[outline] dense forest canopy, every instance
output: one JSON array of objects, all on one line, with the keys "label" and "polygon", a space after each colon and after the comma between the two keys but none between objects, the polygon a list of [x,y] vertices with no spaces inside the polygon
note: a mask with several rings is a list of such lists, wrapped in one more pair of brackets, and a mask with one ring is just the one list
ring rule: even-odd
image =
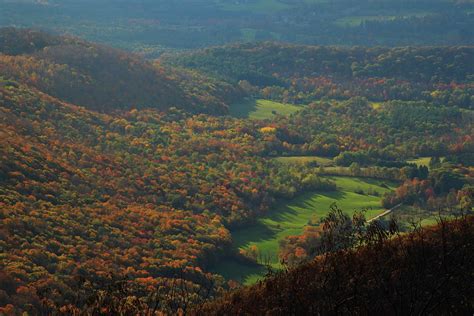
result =
[{"label": "dense forest canopy", "polygon": [[184,54],[181,63],[189,67],[194,67],[239,80],[246,79],[240,76],[253,72],[257,75],[280,77],[284,78],[298,76],[302,77],[327,75],[344,78],[373,77],[379,78],[388,77],[407,80],[429,81],[448,83],[452,81],[465,82],[472,80],[474,52],[472,46],[446,47],[411,47],[389,48],[377,47],[373,48],[359,47],[346,48],[321,46],[305,46],[282,44],[271,42],[259,43],[237,44],[224,47],[203,49],[197,53]]},{"label": "dense forest canopy", "polygon": [[362,0],[358,1],[348,0],[325,1],[305,0],[292,1],[286,0],[178,0],[174,1],[162,0],[118,1],[112,0],[92,1],[52,0],[38,1],[0,0],[0,26],[32,27],[70,34],[155,56],[164,50],[203,47],[241,41],[277,40],[286,42],[327,45],[380,45],[393,46],[416,45],[448,45],[473,44],[473,1],[441,0]]},{"label": "dense forest canopy", "polygon": [[[203,112],[226,113],[226,103],[240,95],[239,89],[207,78],[201,78],[192,72],[183,72],[179,73],[144,60],[141,58],[112,48],[90,43],[73,37],[57,37],[31,30],[21,30],[10,28],[0,29],[0,45],[2,76],[6,79],[10,79],[29,84],[46,93],[72,103],[102,111],[134,107],[142,108],[149,107],[164,109],[171,107],[185,108],[192,112]],[[208,85],[214,85],[215,92],[211,94]]]},{"label": "dense forest canopy", "polygon": [[198,70],[237,84],[249,94],[286,103],[306,104],[323,99],[345,100],[356,96],[363,97],[376,102],[394,100],[415,101],[426,101],[436,105],[448,106],[452,105],[471,109],[474,105],[473,91],[474,51],[471,46],[451,47],[437,47],[367,48],[360,47],[350,48],[315,46],[298,46],[266,42],[255,44],[242,44],[206,49],[195,52],[161,57],[163,62],[182,66]]}]

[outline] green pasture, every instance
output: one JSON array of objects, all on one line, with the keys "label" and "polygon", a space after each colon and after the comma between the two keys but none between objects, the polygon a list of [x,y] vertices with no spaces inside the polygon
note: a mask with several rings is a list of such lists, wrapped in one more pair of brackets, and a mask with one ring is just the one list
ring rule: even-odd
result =
[{"label": "green pasture", "polygon": [[370,106],[375,110],[380,110],[378,109],[382,108],[383,104],[383,102],[370,102]]},{"label": "green pasture", "polygon": [[274,160],[280,163],[287,164],[304,164],[308,163],[315,162],[319,165],[324,166],[329,166],[333,164],[333,160],[329,158],[325,157],[315,156],[290,156],[288,157],[280,157],[274,158]]},{"label": "green pasture", "polygon": [[439,222],[440,218],[452,218],[453,214],[448,211],[436,212],[431,212],[423,208],[412,206],[407,205],[403,205],[397,209],[391,214],[384,217],[388,219],[389,216],[394,216],[399,224],[402,231],[410,231],[416,226],[430,226],[435,225]]},{"label": "green pasture", "polygon": [[[232,11],[236,12],[243,11],[255,13],[261,13],[263,14],[272,13],[297,7],[298,3],[291,4],[287,1],[273,0],[256,0],[250,1],[245,3],[237,1],[232,1],[216,0],[216,2],[220,7],[222,9],[226,11]],[[328,0],[303,0],[304,3],[309,5],[328,2]]]},{"label": "green pasture", "polygon": [[270,119],[274,117],[275,113],[282,115],[289,115],[298,111],[304,107],[300,106],[291,104],[286,104],[273,101],[269,100],[259,99],[257,100],[249,100],[243,103],[235,104],[230,107],[230,115],[235,117],[255,119]]},{"label": "green pasture", "polygon": [[[429,164],[432,157],[419,157],[419,158],[407,160],[408,163],[413,163],[417,165],[418,166],[425,166],[429,168]],[[441,163],[443,163],[445,159],[445,157],[441,157],[440,159]]]},{"label": "green pasture", "polygon": [[240,3],[236,1],[217,1],[218,5],[224,10],[229,11],[246,11],[254,13],[274,13],[283,10],[291,8],[292,6],[286,3],[281,2],[277,0],[257,0],[246,3]]},{"label": "green pasture", "polygon": [[394,20],[398,18],[419,17],[424,17],[429,15],[433,13],[427,12],[411,12],[407,13],[398,15],[378,15],[356,16],[348,16],[337,19],[334,23],[338,26],[345,27],[355,27],[360,25],[364,22],[369,21],[389,21]]},{"label": "green pasture", "polygon": [[429,162],[430,164],[431,157],[420,157],[415,159],[407,160],[408,163],[413,163],[417,165],[418,166],[424,166],[429,167]]},{"label": "green pasture", "polygon": [[252,28],[243,28],[239,31],[241,31],[241,35],[243,40],[246,41],[250,42],[255,40],[256,36],[257,30]]},{"label": "green pasture", "polygon": [[[280,265],[278,259],[279,241],[288,236],[301,234],[310,220],[318,220],[327,214],[331,204],[335,202],[341,209],[349,214],[353,214],[355,210],[367,209],[366,218],[372,218],[384,211],[380,205],[380,197],[355,193],[355,191],[377,191],[380,195],[389,190],[395,188],[396,184],[385,181],[362,178],[348,177],[328,177],[336,182],[338,190],[334,192],[311,192],[305,193],[289,201],[279,201],[267,215],[257,220],[256,222],[232,232],[233,241],[235,249],[244,249],[255,244],[259,250],[261,263],[268,264],[277,269]],[[265,268],[256,266],[248,266],[228,259],[222,262],[213,271],[221,274],[228,279],[234,279],[246,284],[252,284],[264,274]],[[383,182],[388,188],[384,187]]]}]

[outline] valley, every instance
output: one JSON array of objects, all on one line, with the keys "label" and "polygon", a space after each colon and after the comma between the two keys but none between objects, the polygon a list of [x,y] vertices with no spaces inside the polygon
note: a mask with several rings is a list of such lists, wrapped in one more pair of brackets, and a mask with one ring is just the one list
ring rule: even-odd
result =
[{"label": "valley", "polygon": [[[291,24],[291,14],[284,7],[307,8],[318,5],[337,12],[348,1],[269,1],[221,2],[217,8],[204,0],[192,3],[179,22],[175,24],[176,2],[159,3],[169,19],[152,20],[154,4],[142,2],[151,11],[140,15],[129,30],[113,31],[130,17],[121,15],[122,9],[137,10],[125,0],[111,12],[108,0],[86,10],[103,17],[103,23],[82,25],[110,34],[95,44],[68,34],[58,35],[34,29],[0,28],[0,315],[70,314],[75,315],[192,315],[209,304],[215,310],[239,308],[239,304],[215,305],[234,295],[279,302],[281,298],[264,290],[279,284],[275,291],[291,298],[299,277],[312,276],[307,289],[322,290],[315,310],[335,312],[324,303],[352,297],[339,286],[367,297],[381,294],[378,285],[389,289],[393,283],[403,290],[393,294],[397,299],[415,287],[424,299],[442,296],[453,306],[473,302],[449,296],[455,290],[472,299],[464,277],[472,274],[472,265],[466,266],[465,253],[473,234],[469,231],[474,203],[474,47],[468,45],[424,46],[424,41],[415,41],[416,45],[391,47],[402,42],[389,31],[383,37],[384,46],[322,46],[264,41],[189,49],[229,41],[211,28],[225,22],[250,30],[248,35],[263,39],[262,29],[239,22],[247,7],[256,12],[272,7],[279,15],[266,19],[259,13],[257,22],[271,25],[280,18],[299,30],[300,34],[326,36],[305,31],[312,23]],[[432,16],[361,22],[344,28],[349,34],[381,28],[401,30],[434,22]],[[50,23],[60,23],[53,17],[62,10],[81,11],[83,3],[52,1],[22,1],[34,22],[54,7]],[[430,43],[469,43],[470,34],[453,41],[427,27],[417,35]],[[460,33],[470,15],[463,11],[468,4],[456,3],[451,16],[460,18],[455,27]],[[193,10],[205,13],[210,29],[196,27]],[[378,269],[397,267],[404,262],[408,279],[392,278],[397,273]],[[295,315],[295,302],[314,296],[301,294],[279,310]],[[376,16],[364,1],[350,16]],[[7,11],[19,13],[16,1],[0,1]],[[382,297],[368,313],[387,309],[387,301]],[[453,247],[454,257],[440,255],[442,243]],[[132,53],[103,44],[125,42]],[[378,263],[380,249],[392,260],[389,265]],[[317,258],[328,259],[335,274],[317,271],[328,263]],[[324,42],[332,42],[340,34],[329,28]],[[334,283],[310,283],[322,275],[333,278]],[[420,267],[449,281],[416,273]],[[396,211],[377,220],[367,221],[396,206]],[[80,33],[85,31],[71,20],[68,26]],[[239,28],[231,27],[220,30],[241,35]],[[437,2],[432,8],[441,9],[454,4]],[[146,23],[146,36],[133,35]],[[431,256],[422,256],[415,249],[429,250]],[[397,5],[392,0],[388,0],[387,10]],[[380,43],[374,32],[370,43]],[[353,286],[352,280],[358,280],[364,287]],[[453,258],[454,266],[440,258]],[[453,266],[453,274],[440,266]],[[220,9],[227,13],[214,20]],[[334,22],[336,16],[329,14],[326,18]]]},{"label": "valley", "polygon": [[[256,258],[257,264],[239,263],[235,258],[219,261],[211,270],[222,275],[227,278],[236,280],[245,284],[252,284],[263,278],[266,272],[266,264],[275,269],[281,268],[279,256],[279,242],[287,236],[302,234],[304,227],[310,223],[316,224],[321,218],[327,214],[331,204],[335,203],[350,215],[356,210],[367,210],[365,214],[368,220],[385,211],[380,207],[381,195],[392,190],[397,186],[396,182],[353,177],[328,177],[337,184],[337,192],[306,192],[289,201],[282,200],[275,203],[267,214],[258,219],[255,223],[247,225],[243,228],[231,231],[234,248],[238,251],[254,247],[257,251]],[[368,192],[377,192],[372,195],[360,194],[361,191]]]}]

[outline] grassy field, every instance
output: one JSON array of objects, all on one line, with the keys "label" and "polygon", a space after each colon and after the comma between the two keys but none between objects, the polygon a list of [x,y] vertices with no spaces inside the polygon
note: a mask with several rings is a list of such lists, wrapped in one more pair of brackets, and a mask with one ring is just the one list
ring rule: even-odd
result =
[{"label": "grassy field", "polygon": [[246,102],[233,105],[230,108],[230,114],[235,117],[255,119],[270,119],[277,113],[283,115],[288,115],[296,112],[302,109],[304,107],[290,104],[285,104],[268,100],[259,99],[257,100],[250,100]]},{"label": "grassy field", "polygon": [[292,6],[288,4],[281,2],[277,0],[257,0],[249,3],[244,3],[240,4],[235,2],[227,2],[217,1],[218,5],[224,10],[229,11],[247,11],[255,13],[269,13],[276,12],[287,9],[291,8]]},{"label": "grassy field", "polygon": [[246,264],[238,262],[231,258],[227,258],[220,261],[219,264],[210,269],[210,272],[222,275],[227,279],[230,279],[238,281],[244,284],[253,284],[257,282],[266,273],[266,269],[264,266],[255,264],[255,265]]},{"label": "grassy field", "polygon": [[354,27],[359,25],[366,21],[388,21],[393,20],[397,18],[420,17],[424,17],[433,13],[427,12],[412,12],[414,13],[409,13],[398,15],[381,15],[359,16],[349,16],[338,19],[333,23],[337,25],[343,27]]},{"label": "grassy field", "polygon": [[396,16],[347,16],[349,17],[344,17],[336,20],[334,23],[339,26],[344,27],[353,27],[358,26],[362,23],[366,21],[385,21],[392,20],[396,18]]},{"label": "grassy field", "polygon": [[380,109],[383,105],[383,102],[370,102],[370,106],[375,110],[376,110]]},{"label": "grassy field", "polygon": [[[421,208],[405,205],[403,205],[394,212],[394,214],[402,230],[408,230],[408,231],[413,229],[413,224],[424,226],[429,226],[437,224],[441,216],[443,218],[448,218],[453,215],[447,211],[441,212],[431,212]],[[385,217],[388,218],[388,216]]]},{"label": "grassy field", "polygon": [[[273,0],[258,0],[252,1],[248,3],[237,3],[237,1],[230,2],[228,1],[216,0],[216,3],[223,9],[227,11],[246,11],[256,13],[272,13],[296,7],[296,3],[294,4],[286,3],[285,1]],[[304,3],[311,5],[311,4],[324,3],[330,0],[303,0]]]},{"label": "grassy field", "polygon": [[[328,177],[336,182],[339,191],[322,193],[312,192],[303,194],[288,202],[277,203],[274,209],[266,216],[259,219],[256,223],[232,232],[234,244],[236,248],[244,249],[253,245],[257,246],[263,259],[272,266],[278,268],[279,264],[278,259],[279,241],[288,236],[301,234],[305,225],[312,219],[318,219],[326,215],[331,204],[336,202],[339,207],[351,215],[355,210],[368,209],[366,217],[371,218],[383,212],[380,203],[380,197],[357,194],[355,191],[362,190],[374,190],[381,194],[389,190],[381,186],[383,181],[363,178],[343,177]],[[252,284],[264,274],[265,269],[257,266],[249,266],[230,260],[224,260],[212,271],[221,274],[228,279],[234,279],[247,284]],[[394,183],[384,182],[392,189],[397,185]]]},{"label": "grassy field", "polygon": [[422,157],[415,159],[407,160],[407,162],[416,164],[418,166],[427,166],[427,168],[430,164],[431,157]]},{"label": "grassy field", "polygon": [[333,165],[333,160],[329,158],[316,156],[292,156],[288,157],[278,157],[274,159],[276,161],[280,163],[287,164],[303,164],[312,162],[316,162],[319,165],[324,166],[328,166]]},{"label": "grassy field", "polygon": [[242,40],[247,41],[254,41],[256,36],[257,31],[256,29],[248,28],[242,28],[241,30]]},{"label": "grassy field", "polygon": [[429,163],[431,159],[431,157],[421,157],[419,158],[406,161],[409,163],[413,163],[417,165],[418,166],[425,166],[429,167]]}]

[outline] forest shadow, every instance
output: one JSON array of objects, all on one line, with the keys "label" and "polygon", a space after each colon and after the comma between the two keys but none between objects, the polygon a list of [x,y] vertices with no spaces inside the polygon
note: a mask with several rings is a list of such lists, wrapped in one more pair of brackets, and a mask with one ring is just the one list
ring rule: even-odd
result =
[{"label": "forest shadow", "polygon": [[[294,208],[305,209],[315,209],[316,206],[313,200],[319,197],[323,197],[337,201],[346,198],[347,193],[343,191],[334,191],[330,192],[306,192],[302,194],[291,200],[286,200],[282,199],[277,201],[275,206],[264,218],[277,222],[281,222],[289,220],[293,217],[297,216],[299,212]],[[261,223],[264,226],[268,228],[268,225]],[[326,210],[329,211],[329,208]]]},{"label": "forest shadow", "polygon": [[230,105],[229,110],[229,114],[234,117],[241,118],[249,118],[250,113],[255,112],[257,109],[257,100],[253,99],[249,99],[242,102]]},{"label": "forest shadow", "polygon": [[243,283],[249,278],[258,278],[264,275],[266,271],[266,267],[260,264],[248,262],[244,262],[234,257],[224,257],[211,267],[209,269],[210,272],[219,274],[223,276],[227,280],[234,280]]},{"label": "forest shadow", "polygon": [[275,238],[276,234],[278,233],[278,229],[273,229],[264,223],[259,220],[255,222],[249,223],[248,227],[243,227],[236,229],[231,232],[233,239],[233,247],[236,248],[245,247],[251,244]]},{"label": "forest shadow", "polygon": [[380,179],[370,178],[360,178],[360,180],[361,182],[383,188],[382,184],[386,184],[388,188],[390,188],[398,185],[397,184],[395,181],[391,180]]}]

